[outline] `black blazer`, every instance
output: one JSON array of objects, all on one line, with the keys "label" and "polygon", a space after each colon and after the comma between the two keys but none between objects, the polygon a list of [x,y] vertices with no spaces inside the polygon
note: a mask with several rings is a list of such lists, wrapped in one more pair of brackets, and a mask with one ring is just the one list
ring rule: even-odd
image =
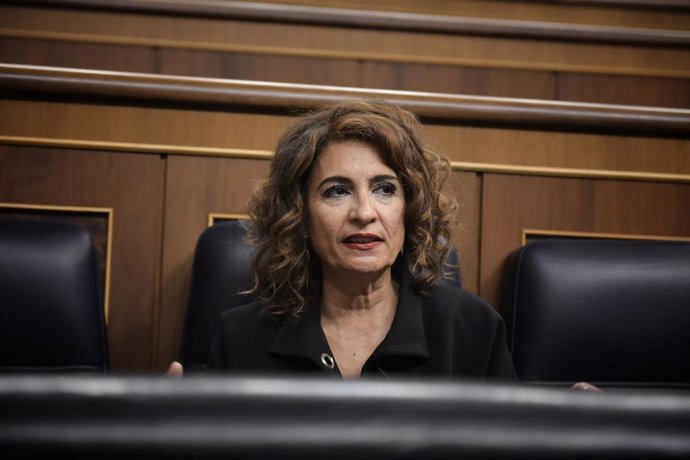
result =
[{"label": "black blazer", "polygon": [[[504,323],[498,313],[481,299],[461,289],[437,286],[426,296],[419,295],[412,289],[412,275],[406,270],[401,270],[398,306],[390,331],[363,366],[362,376],[381,376],[387,378],[395,376],[429,376],[512,380],[515,375],[512,361],[507,345]],[[277,320],[265,310],[265,303],[256,302],[229,310],[221,315],[220,324],[213,341],[208,366],[209,371],[222,370],[255,374],[271,373],[312,372],[341,377],[320,324],[320,294],[311,297],[306,311],[299,321]]]}]

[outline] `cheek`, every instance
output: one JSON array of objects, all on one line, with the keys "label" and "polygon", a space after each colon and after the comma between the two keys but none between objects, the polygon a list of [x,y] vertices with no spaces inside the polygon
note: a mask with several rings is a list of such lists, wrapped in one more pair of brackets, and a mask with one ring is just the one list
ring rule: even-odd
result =
[{"label": "cheek", "polygon": [[389,230],[391,235],[395,240],[397,242],[402,245],[405,235],[405,228],[404,207],[402,207],[392,212],[391,211],[388,221]]},{"label": "cheek", "polygon": [[329,210],[317,205],[310,207],[310,216],[308,228],[310,238],[315,249],[316,249],[328,246],[335,237],[337,231],[337,227],[334,222],[335,218],[335,213],[329,212]]}]

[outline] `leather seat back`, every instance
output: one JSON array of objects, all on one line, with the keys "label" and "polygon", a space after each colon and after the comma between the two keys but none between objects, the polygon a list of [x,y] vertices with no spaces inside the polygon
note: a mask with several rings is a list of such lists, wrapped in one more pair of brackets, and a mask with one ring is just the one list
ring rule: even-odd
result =
[{"label": "leather seat back", "polygon": [[107,346],[105,323],[98,283],[97,255],[88,232],[79,225],[48,221],[4,220],[0,221],[0,372],[102,372],[108,368]]},{"label": "leather seat back", "polygon": [[671,242],[592,240],[543,240],[528,245],[517,252],[513,259],[513,275],[509,280],[502,310],[509,326],[510,342],[518,375],[521,379],[532,382],[555,382],[570,383],[583,380],[605,386],[681,386],[690,384],[690,243]]}]

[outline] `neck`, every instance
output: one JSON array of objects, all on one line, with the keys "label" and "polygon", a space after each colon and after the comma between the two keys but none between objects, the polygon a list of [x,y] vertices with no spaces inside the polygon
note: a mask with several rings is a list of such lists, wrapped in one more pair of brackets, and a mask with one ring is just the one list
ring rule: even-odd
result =
[{"label": "neck", "polygon": [[366,361],[385,337],[390,329],[396,312],[398,297],[397,285],[392,279],[390,269],[376,276],[365,276],[357,273],[338,276],[323,275],[321,315],[321,326],[343,378],[358,378]]},{"label": "neck", "polygon": [[322,290],[322,318],[327,319],[336,319],[356,315],[385,315],[395,310],[397,303],[397,286],[391,275],[391,270],[387,269],[383,272],[372,276],[371,274],[363,275],[359,274],[349,275],[331,275],[324,273]]}]

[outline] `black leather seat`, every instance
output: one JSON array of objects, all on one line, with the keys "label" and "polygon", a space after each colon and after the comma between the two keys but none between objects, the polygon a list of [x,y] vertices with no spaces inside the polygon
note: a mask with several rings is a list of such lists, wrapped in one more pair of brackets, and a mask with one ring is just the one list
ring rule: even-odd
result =
[{"label": "black leather seat", "polygon": [[[244,224],[240,221],[226,221],[214,225],[206,229],[199,237],[195,251],[192,272],[189,301],[184,327],[181,360],[186,372],[205,370],[212,341],[220,314],[225,310],[254,301],[252,296],[240,293],[251,287],[252,281],[250,266],[254,251],[253,247],[245,243],[244,238],[246,232]],[[453,249],[449,257],[449,263],[452,268],[448,278],[443,278],[439,283],[460,287],[460,278],[457,252]]]},{"label": "black leather seat", "polygon": [[45,221],[0,220],[0,372],[104,372],[108,365],[105,323],[98,285],[97,255],[89,235],[82,227],[73,224]]},{"label": "black leather seat", "polygon": [[252,287],[252,279],[250,267],[254,251],[253,247],[244,242],[246,231],[242,221],[225,221],[207,228],[200,236],[195,249],[188,307],[184,327],[181,360],[186,372],[205,371],[212,341],[220,314],[225,310],[251,302],[252,296],[240,293]]},{"label": "black leather seat", "polygon": [[507,284],[502,308],[508,324],[511,347],[518,376],[525,381],[571,383],[582,380],[608,387],[690,387],[690,243],[669,242],[594,240],[543,240],[528,245],[515,253],[509,266]]}]

